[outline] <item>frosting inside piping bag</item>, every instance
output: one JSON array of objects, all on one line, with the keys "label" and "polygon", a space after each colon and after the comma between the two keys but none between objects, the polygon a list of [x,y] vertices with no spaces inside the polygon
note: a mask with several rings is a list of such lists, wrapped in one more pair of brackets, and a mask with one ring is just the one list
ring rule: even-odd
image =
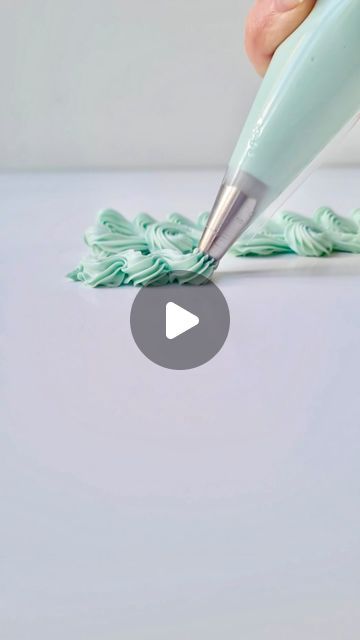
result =
[{"label": "frosting inside piping bag", "polygon": [[[96,224],[85,233],[85,240],[90,252],[68,276],[72,280],[82,282],[91,287],[117,287],[125,285],[144,286],[176,283],[185,284],[200,275],[210,278],[216,266],[215,260],[197,250],[197,246],[209,214],[202,213],[195,223],[179,213],[172,213],[165,222],[159,222],[146,213],[139,214],[132,223],[111,208],[98,213]],[[334,252],[360,253],[360,209],[354,211],[350,219],[337,215],[331,208],[321,207],[311,219],[289,211],[280,212],[272,219],[253,224],[230,249],[229,254],[240,257],[251,256],[267,256],[290,253],[308,257],[328,256]]]}]

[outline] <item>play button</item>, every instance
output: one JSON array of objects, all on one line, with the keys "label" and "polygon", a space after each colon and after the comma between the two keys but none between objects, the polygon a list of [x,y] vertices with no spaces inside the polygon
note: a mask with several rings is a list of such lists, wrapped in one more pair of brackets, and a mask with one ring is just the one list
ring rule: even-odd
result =
[{"label": "play button", "polygon": [[220,289],[211,281],[200,276],[194,285],[184,285],[152,286],[140,289],[132,305],[130,320],[132,335],[139,349],[149,360],[165,368],[179,370],[191,369],[202,365],[211,360],[221,349],[228,335],[230,320],[228,305]]},{"label": "play button", "polygon": [[199,317],[195,315],[173,302],[168,302],[166,305],[166,337],[171,340],[190,330],[194,327],[198,325],[200,321]]}]

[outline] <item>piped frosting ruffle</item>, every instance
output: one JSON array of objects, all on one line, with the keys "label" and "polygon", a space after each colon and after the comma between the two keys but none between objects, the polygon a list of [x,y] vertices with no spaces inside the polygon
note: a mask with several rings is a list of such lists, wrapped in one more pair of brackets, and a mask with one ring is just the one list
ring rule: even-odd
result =
[{"label": "piped frosting ruffle", "polygon": [[[140,213],[132,223],[121,214],[108,208],[98,214],[96,224],[85,233],[85,242],[90,252],[68,276],[72,280],[82,282],[92,287],[117,287],[125,285],[141,286],[160,285],[175,283],[184,284],[195,281],[197,276],[211,277],[216,266],[215,260],[196,249],[209,214],[202,212],[195,222],[178,213],[172,213],[165,222],[159,222],[147,213]],[[231,248],[229,253],[237,257],[256,256],[268,256],[291,253],[306,257],[317,257],[328,256],[334,252],[360,253],[360,209],[355,210],[349,218],[341,217],[328,207],[320,207],[311,219],[290,211],[279,212],[274,218],[265,221],[261,220],[250,227]]]}]

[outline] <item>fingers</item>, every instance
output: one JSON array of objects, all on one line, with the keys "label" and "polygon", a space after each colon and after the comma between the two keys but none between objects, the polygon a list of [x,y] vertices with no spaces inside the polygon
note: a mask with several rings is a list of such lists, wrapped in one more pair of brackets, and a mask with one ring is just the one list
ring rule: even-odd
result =
[{"label": "fingers", "polygon": [[245,45],[247,53],[259,74],[264,75],[270,63],[272,57],[278,47],[289,35],[295,31],[309,14],[315,5],[316,0],[256,0],[255,4],[249,14],[246,25],[245,40]]}]

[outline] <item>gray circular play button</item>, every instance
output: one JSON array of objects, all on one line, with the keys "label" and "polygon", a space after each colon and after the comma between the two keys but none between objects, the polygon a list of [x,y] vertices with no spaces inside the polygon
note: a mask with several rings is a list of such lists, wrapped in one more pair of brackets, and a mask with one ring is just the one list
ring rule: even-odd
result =
[{"label": "gray circular play button", "polygon": [[133,303],[130,319],[132,335],[138,347],[145,356],[155,363],[166,368],[178,370],[192,369],[206,363],[216,355],[223,345],[229,332],[230,318],[228,305],[220,289],[211,281],[203,277],[198,277],[195,284],[158,286],[147,287],[140,290]]}]

